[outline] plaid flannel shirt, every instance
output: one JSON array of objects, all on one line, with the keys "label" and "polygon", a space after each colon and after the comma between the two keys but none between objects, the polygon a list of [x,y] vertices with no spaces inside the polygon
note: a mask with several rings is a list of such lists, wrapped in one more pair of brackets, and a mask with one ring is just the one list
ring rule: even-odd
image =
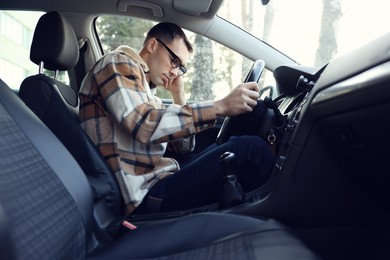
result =
[{"label": "plaid flannel shirt", "polygon": [[165,108],[160,100],[155,98],[146,79],[145,73],[148,69],[147,65],[137,53],[127,46],[122,46],[116,50],[105,55],[89,70],[82,84],[80,91],[80,118],[81,126],[91,138],[115,173],[126,205],[127,213],[131,213],[142,201],[147,192],[157,181],[179,170],[179,165],[174,159],[163,157],[168,142],[176,152],[190,152],[194,146],[194,134],[215,125],[216,118],[212,102],[203,102],[195,104],[181,106],[172,104]]}]

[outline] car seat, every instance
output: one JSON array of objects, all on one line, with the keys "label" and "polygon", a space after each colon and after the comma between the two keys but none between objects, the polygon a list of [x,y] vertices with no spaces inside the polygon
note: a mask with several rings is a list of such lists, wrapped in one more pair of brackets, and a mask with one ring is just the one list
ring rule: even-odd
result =
[{"label": "car seat", "polygon": [[93,194],[85,174],[69,152],[56,137],[4,82],[0,79],[0,241],[7,241],[6,247],[0,245],[0,255],[13,259],[142,259],[146,258],[187,259],[317,259],[316,255],[312,252],[286,227],[274,220],[262,220],[250,217],[223,213],[201,213],[170,220],[160,221],[140,225],[137,229],[129,231],[110,243],[103,244],[96,240],[93,231]]},{"label": "car seat", "polygon": [[[104,198],[105,203],[116,217],[123,214],[123,200],[115,177],[98,150],[89,137],[79,125],[78,114],[79,99],[77,90],[72,88],[56,79],[48,76],[44,73],[44,69],[56,72],[69,70],[75,66],[79,58],[79,46],[73,28],[65,18],[57,12],[53,11],[45,14],[39,19],[34,32],[33,40],[31,45],[30,56],[31,61],[39,66],[39,73],[25,79],[22,83],[19,92],[19,96],[36,115],[40,118],[61,141],[74,157],[88,177],[89,181],[93,188],[95,199],[101,203],[100,199]],[[102,204],[97,204],[97,207],[103,207]]]}]

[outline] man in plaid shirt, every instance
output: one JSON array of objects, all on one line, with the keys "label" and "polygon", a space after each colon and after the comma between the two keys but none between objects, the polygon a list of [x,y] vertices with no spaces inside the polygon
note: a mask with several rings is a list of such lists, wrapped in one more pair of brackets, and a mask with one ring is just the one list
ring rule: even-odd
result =
[{"label": "man in plaid shirt", "polygon": [[[157,211],[167,211],[191,208],[219,201],[222,185],[221,170],[218,161],[219,156],[225,151],[231,151],[237,154],[242,184],[245,191],[253,189],[264,183],[272,170],[274,159],[263,140],[258,137],[250,136],[238,137],[218,147],[210,147],[195,159],[181,165],[173,158],[164,157],[167,148],[179,154],[189,153],[194,150],[195,142],[194,134],[214,126],[217,116],[232,116],[251,111],[256,104],[259,97],[257,84],[252,82],[238,85],[231,93],[221,100],[187,104],[184,95],[182,76],[186,71],[185,65],[192,50],[192,46],[181,28],[171,23],[160,23],[153,27],[148,33],[141,51],[137,53],[128,46],[120,46],[116,50],[105,55],[88,71],[80,90],[80,115],[81,125],[97,146],[117,177],[126,207],[126,213],[130,215],[137,207],[137,212],[146,213],[157,204]],[[154,94],[157,86],[163,87],[171,93],[174,102],[166,108]]]}]

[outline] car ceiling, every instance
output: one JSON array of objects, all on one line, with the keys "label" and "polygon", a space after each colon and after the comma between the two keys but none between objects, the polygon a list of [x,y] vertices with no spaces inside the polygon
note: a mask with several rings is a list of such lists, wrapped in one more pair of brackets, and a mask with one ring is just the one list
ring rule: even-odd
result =
[{"label": "car ceiling", "polygon": [[[122,15],[131,16],[159,21],[165,21],[176,22],[183,28],[208,37],[233,49],[252,60],[261,59],[266,60],[266,67],[272,71],[277,67],[283,64],[291,64],[295,62],[288,57],[251,35],[245,32],[240,28],[232,26],[229,27],[229,33],[227,34],[225,29],[228,22],[223,19],[215,15],[222,4],[223,0],[130,0],[69,0],[65,1],[53,0],[49,1],[45,0],[13,0],[11,1],[0,1],[0,9],[7,10],[32,10],[45,12],[54,10],[66,14],[67,19],[73,24],[76,32],[82,34],[88,30],[86,25],[81,25],[77,16],[85,16],[91,15],[90,20],[99,15]],[[72,21],[72,17],[75,17],[74,21]]]},{"label": "car ceiling", "polygon": [[150,17],[152,13],[157,19],[163,17],[166,19],[173,21],[183,16],[188,16],[201,17],[205,19],[209,19],[213,18],[224,0],[199,0],[195,1],[191,0],[150,0],[146,1],[142,0],[85,0],[81,1],[77,0],[70,0],[64,1],[54,0],[50,1],[44,0],[14,0],[12,1],[1,1],[0,5],[2,9],[19,9],[45,11],[55,10],[61,12],[74,12],[96,14],[123,14],[123,11],[132,16],[146,16]]}]

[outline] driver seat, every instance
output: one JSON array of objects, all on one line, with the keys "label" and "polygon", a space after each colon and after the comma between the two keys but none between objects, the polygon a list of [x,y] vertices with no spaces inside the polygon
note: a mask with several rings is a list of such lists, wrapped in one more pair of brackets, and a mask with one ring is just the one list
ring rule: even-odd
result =
[{"label": "driver seat", "polygon": [[27,105],[61,141],[74,157],[85,173],[93,189],[96,202],[96,210],[103,210],[106,206],[110,210],[104,210],[104,216],[110,212],[116,217],[123,215],[124,204],[118,184],[112,171],[94,144],[78,123],[79,100],[77,90],[44,73],[44,69],[51,71],[56,75],[58,71],[65,71],[74,68],[79,58],[79,47],[74,30],[67,20],[57,12],[53,11],[42,15],[36,26],[30,51],[30,60],[39,66],[39,73],[25,79],[20,86],[19,96]]}]

